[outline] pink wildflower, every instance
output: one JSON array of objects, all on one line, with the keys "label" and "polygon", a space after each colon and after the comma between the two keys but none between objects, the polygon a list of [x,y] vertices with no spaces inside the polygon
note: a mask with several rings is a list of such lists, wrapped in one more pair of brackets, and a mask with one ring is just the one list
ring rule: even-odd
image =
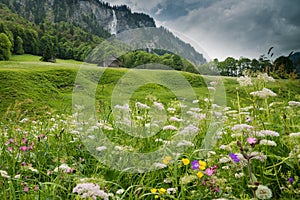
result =
[{"label": "pink wildflower", "polygon": [[248,137],[247,140],[247,142],[251,145],[256,143],[257,141],[257,139],[256,138]]}]

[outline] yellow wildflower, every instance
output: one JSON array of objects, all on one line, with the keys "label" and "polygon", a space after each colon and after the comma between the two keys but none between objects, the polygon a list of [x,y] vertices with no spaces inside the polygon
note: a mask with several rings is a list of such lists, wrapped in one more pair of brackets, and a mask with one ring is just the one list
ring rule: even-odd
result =
[{"label": "yellow wildflower", "polygon": [[199,163],[200,166],[199,167],[200,170],[204,170],[206,167],[206,162],[200,160]]},{"label": "yellow wildflower", "polygon": [[190,160],[185,158],[182,158],[182,161],[184,165],[188,165],[190,162]]},{"label": "yellow wildflower", "polygon": [[166,156],[164,160],[163,159],[163,163],[167,165],[171,160],[171,157],[170,156]]},{"label": "yellow wildflower", "polygon": [[166,190],[165,188],[161,188],[157,191],[161,194],[163,194],[167,191]]},{"label": "yellow wildflower", "polygon": [[157,191],[157,189],[153,188],[149,191],[151,191],[151,193],[156,193]]},{"label": "yellow wildflower", "polygon": [[203,173],[199,171],[197,174],[198,177],[201,178],[202,178],[204,174]]}]

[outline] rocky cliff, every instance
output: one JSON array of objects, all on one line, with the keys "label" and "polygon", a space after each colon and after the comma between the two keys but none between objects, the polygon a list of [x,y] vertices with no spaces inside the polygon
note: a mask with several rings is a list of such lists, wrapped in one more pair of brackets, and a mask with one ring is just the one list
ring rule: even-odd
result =
[{"label": "rocky cliff", "polygon": [[142,13],[134,13],[126,6],[115,6],[113,7],[106,3],[96,0],[24,0],[0,0],[1,3],[8,5],[11,9],[25,18],[36,24],[39,24],[45,22],[57,22],[64,21],[73,23],[95,34],[103,36],[99,30],[103,29],[110,33],[114,34],[129,29],[148,27],[154,27],[156,26],[152,17]]}]

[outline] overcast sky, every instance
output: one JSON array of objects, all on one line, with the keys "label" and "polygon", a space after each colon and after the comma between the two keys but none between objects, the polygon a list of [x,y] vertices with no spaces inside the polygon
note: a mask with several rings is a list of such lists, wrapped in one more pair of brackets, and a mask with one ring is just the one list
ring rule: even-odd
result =
[{"label": "overcast sky", "polygon": [[218,58],[219,60],[223,60],[229,56],[237,58],[244,57],[257,58],[261,55],[266,53],[271,46],[274,46],[273,52],[275,58],[281,54],[287,55],[292,51],[300,51],[300,0],[106,0],[112,5],[126,4],[135,12],[144,12],[154,18],[158,26],[162,25],[181,37],[182,39],[191,43],[200,52],[210,59]]}]

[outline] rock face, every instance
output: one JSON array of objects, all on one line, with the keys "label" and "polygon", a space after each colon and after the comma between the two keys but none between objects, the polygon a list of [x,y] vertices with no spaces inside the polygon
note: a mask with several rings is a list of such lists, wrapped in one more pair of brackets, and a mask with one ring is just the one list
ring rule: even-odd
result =
[{"label": "rock face", "polygon": [[54,22],[67,21],[75,24],[98,35],[97,29],[103,29],[110,33],[116,34],[125,30],[136,28],[150,27],[154,27],[156,26],[153,18],[145,14],[139,13],[132,13],[130,9],[126,6],[111,6],[107,3],[102,2],[98,0],[26,0],[0,0],[0,3],[3,3],[7,5],[13,10],[25,18],[37,24],[45,22]]}]

